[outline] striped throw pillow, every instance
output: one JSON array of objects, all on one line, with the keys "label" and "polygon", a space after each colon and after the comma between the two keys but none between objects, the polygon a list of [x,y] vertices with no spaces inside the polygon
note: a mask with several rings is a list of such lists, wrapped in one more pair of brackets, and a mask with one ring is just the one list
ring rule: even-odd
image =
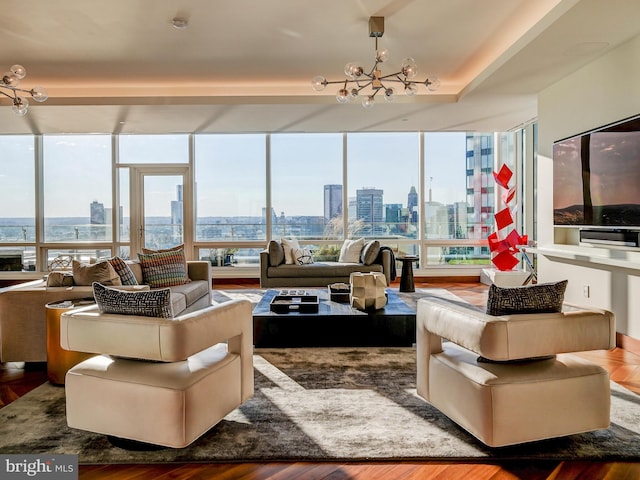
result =
[{"label": "striped throw pillow", "polygon": [[122,285],[139,285],[131,269],[121,257],[115,256],[108,260],[120,278]]},{"label": "striped throw pillow", "polygon": [[149,254],[139,253],[138,255],[143,275],[143,281],[152,288],[161,288],[184,284],[190,282],[186,272],[186,263],[183,249],[158,253]]}]

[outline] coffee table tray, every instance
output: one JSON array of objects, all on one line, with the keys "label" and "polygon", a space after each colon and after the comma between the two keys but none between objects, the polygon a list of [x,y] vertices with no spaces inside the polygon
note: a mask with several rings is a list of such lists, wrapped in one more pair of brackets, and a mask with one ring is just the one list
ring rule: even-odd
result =
[{"label": "coffee table tray", "polygon": [[292,312],[309,313],[316,313],[319,309],[319,299],[317,295],[275,295],[270,304],[270,311],[284,314]]}]

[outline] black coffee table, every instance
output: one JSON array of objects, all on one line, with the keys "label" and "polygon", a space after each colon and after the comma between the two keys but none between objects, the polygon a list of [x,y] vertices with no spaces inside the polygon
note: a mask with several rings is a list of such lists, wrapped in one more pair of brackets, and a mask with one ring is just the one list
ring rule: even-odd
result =
[{"label": "black coffee table", "polygon": [[361,346],[413,346],[416,340],[416,312],[402,301],[394,291],[387,289],[388,303],[383,309],[365,312],[352,308],[349,304],[330,301],[328,289],[305,289],[308,293],[319,297],[318,313],[303,313],[299,312],[277,313],[270,311],[270,302],[281,289],[269,289],[253,310],[254,342],[255,347],[321,347],[334,346],[338,347]]}]

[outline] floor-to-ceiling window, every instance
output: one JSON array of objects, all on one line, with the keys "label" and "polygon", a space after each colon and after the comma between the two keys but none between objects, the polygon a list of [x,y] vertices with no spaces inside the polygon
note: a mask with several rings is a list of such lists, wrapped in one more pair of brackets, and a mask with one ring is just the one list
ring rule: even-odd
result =
[{"label": "floor-to-ceiling window", "polygon": [[209,260],[218,275],[256,275],[259,252],[269,240],[294,235],[321,259],[335,258],[343,238],[376,237],[400,254],[420,254],[419,270],[438,272],[452,268],[482,267],[491,261],[485,238],[492,232],[495,203],[493,172],[503,162],[519,172],[522,155],[517,133],[412,132],[384,133],[132,135],[44,135],[0,136],[0,180],[5,203],[0,212],[0,268],[45,271],[57,255],[86,259],[118,254],[127,258],[145,246],[161,248],[183,242],[189,258]]}]

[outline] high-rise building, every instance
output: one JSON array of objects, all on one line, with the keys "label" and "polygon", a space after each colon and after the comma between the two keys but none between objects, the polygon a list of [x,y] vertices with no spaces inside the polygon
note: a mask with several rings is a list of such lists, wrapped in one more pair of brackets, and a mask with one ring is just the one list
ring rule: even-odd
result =
[{"label": "high-rise building", "polygon": [[342,185],[334,184],[327,185],[324,185],[324,218],[326,222],[337,216],[341,216],[343,212],[342,203],[342,198],[343,190]]},{"label": "high-rise building", "polygon": [[176,194],[177,200],[171,201],[171,225],[183,225],[183,185],[176,185]]},{"label": "high-rise building", "polygon": [[415,186],[411,186],[410,190],[408,194],[407,202],[407,206],[409,213],[409,221],[412,223],[418,223],[418,194],[415,188]]},{"label": "high-rise building", "polygon": [[494,181],[493,177],[494,159],[493,134],[467,133],[466,138],[467,203],[468,211],[467,238],[478,239],[486,238],[492,231],[494,219]]},{"label": "high-rise building", "polygon": [[93,201],[90,205],[90,224],[95,225],[105,225],[105,211],[104,204],[96,201]]},{"label": "high-rise building", "polygon": [[383,190],[374,188],[363,188],[356,191],[356,213],[357,219],[364,221],[364,228],[369,230],[373,234],[382,233],[384,220],[383,205]]}]

